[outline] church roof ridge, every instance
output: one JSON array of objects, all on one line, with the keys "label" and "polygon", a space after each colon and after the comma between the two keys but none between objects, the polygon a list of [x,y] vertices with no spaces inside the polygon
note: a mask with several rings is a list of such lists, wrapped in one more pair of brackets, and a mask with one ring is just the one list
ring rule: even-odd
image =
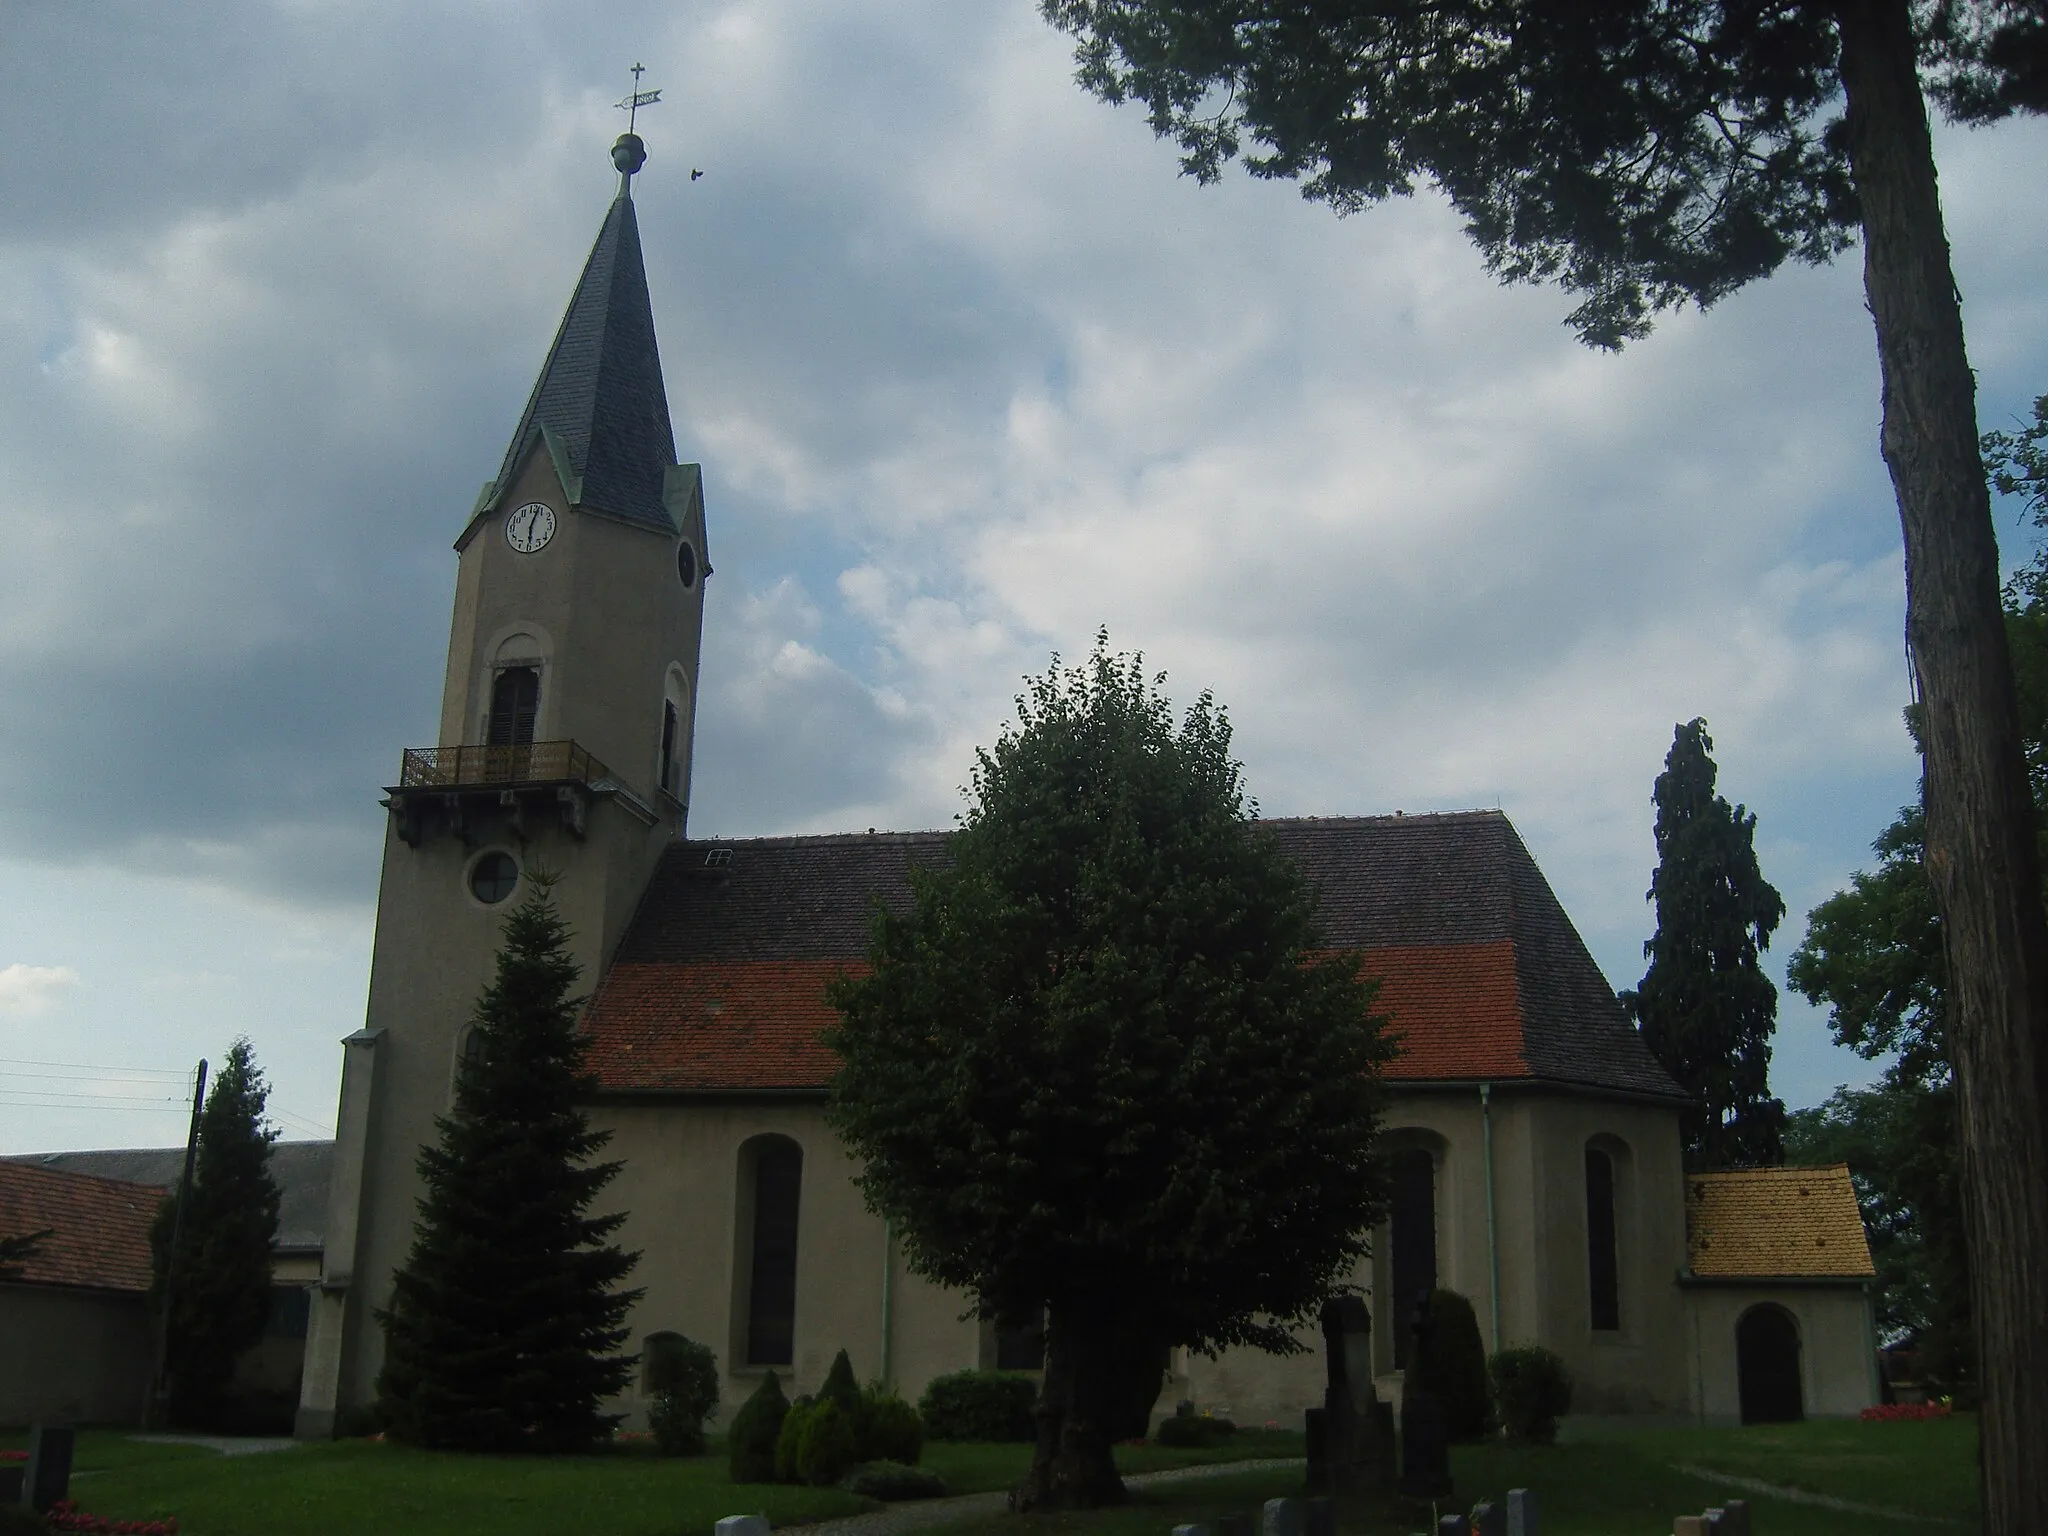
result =
[{"label": "church roof ridge", "polygon": [[492,492],[493,499],[508,492],[525,456],[551,436],[568,459],[565,490],[571,502],[667,533],[676,529],[663,500],[664,474],[677,461],[633,200],[623,188],[608,210],[508,447]]}]

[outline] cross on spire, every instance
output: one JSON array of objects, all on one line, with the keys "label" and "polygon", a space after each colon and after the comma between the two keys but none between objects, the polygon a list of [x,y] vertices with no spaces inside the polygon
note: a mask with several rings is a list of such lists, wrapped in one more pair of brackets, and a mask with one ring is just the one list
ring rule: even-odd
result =
[{"label": "cross on spire", "polygon": [[659,89],[643,91],[639,88],[640,78],[645,72],[643,65],[636,60],[630,71],[634,78],[634,88],[626,98],[615,104],[616,108],[629,111],[629,134],[634,133],[638,107],[654,104],[660,100],[661,93]]}]

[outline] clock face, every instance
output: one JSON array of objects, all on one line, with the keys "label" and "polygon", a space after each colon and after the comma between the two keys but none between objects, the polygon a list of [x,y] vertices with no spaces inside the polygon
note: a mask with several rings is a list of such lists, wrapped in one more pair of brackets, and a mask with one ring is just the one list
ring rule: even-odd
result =
[{"label": "clock face", "polygon": [[505,527],[506,539],[512,550],[523,553],[534,553],[543,548],[553,537],[556,526],[556,517],[552,509],[543,503],[534,502],[520,506],[509,515]]}]

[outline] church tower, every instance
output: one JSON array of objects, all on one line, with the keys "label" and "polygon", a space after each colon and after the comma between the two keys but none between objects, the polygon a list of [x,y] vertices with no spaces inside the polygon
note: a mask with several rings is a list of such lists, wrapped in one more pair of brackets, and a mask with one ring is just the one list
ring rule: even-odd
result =
[{"label": "church tower", "polygon": [[700,466],[677,464],[630,184],[646,158],[643,142],[630,131],[612,149],[620,183],[495,478],[485,484],[459,536],[456,593],[437,745],[406,750],[385,801],[389,812],[365,1027],[347,1039],[321,1287],[314,1307],[297,1430],[325,1437],[350,1408],[373,1401],[383,1342],[374,1317],[409,1250],[419,1188],[414,1161],[449,1105],[473,1003],[492,973],[501,917],[548,873],[587,988],[595,988],[664,848],[682,835],[687,812],[705,578],[709,577]]}]

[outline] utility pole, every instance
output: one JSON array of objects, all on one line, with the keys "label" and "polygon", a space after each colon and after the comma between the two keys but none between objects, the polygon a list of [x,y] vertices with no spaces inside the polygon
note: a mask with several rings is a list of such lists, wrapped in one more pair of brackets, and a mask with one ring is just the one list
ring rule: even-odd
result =
[{"label": "utility pole", "polygon": [[188,1135],[173,1222],[165,1282],[159,1304],[155,1362],[143,1413],[143,1429],[160,1428],[159,1420],[168,1397],[167,1362],[171,1321],[182,1260],[182,1231],[189,1207],[208,1070],[208,1062],[201,1058],[196,1070]]}]

